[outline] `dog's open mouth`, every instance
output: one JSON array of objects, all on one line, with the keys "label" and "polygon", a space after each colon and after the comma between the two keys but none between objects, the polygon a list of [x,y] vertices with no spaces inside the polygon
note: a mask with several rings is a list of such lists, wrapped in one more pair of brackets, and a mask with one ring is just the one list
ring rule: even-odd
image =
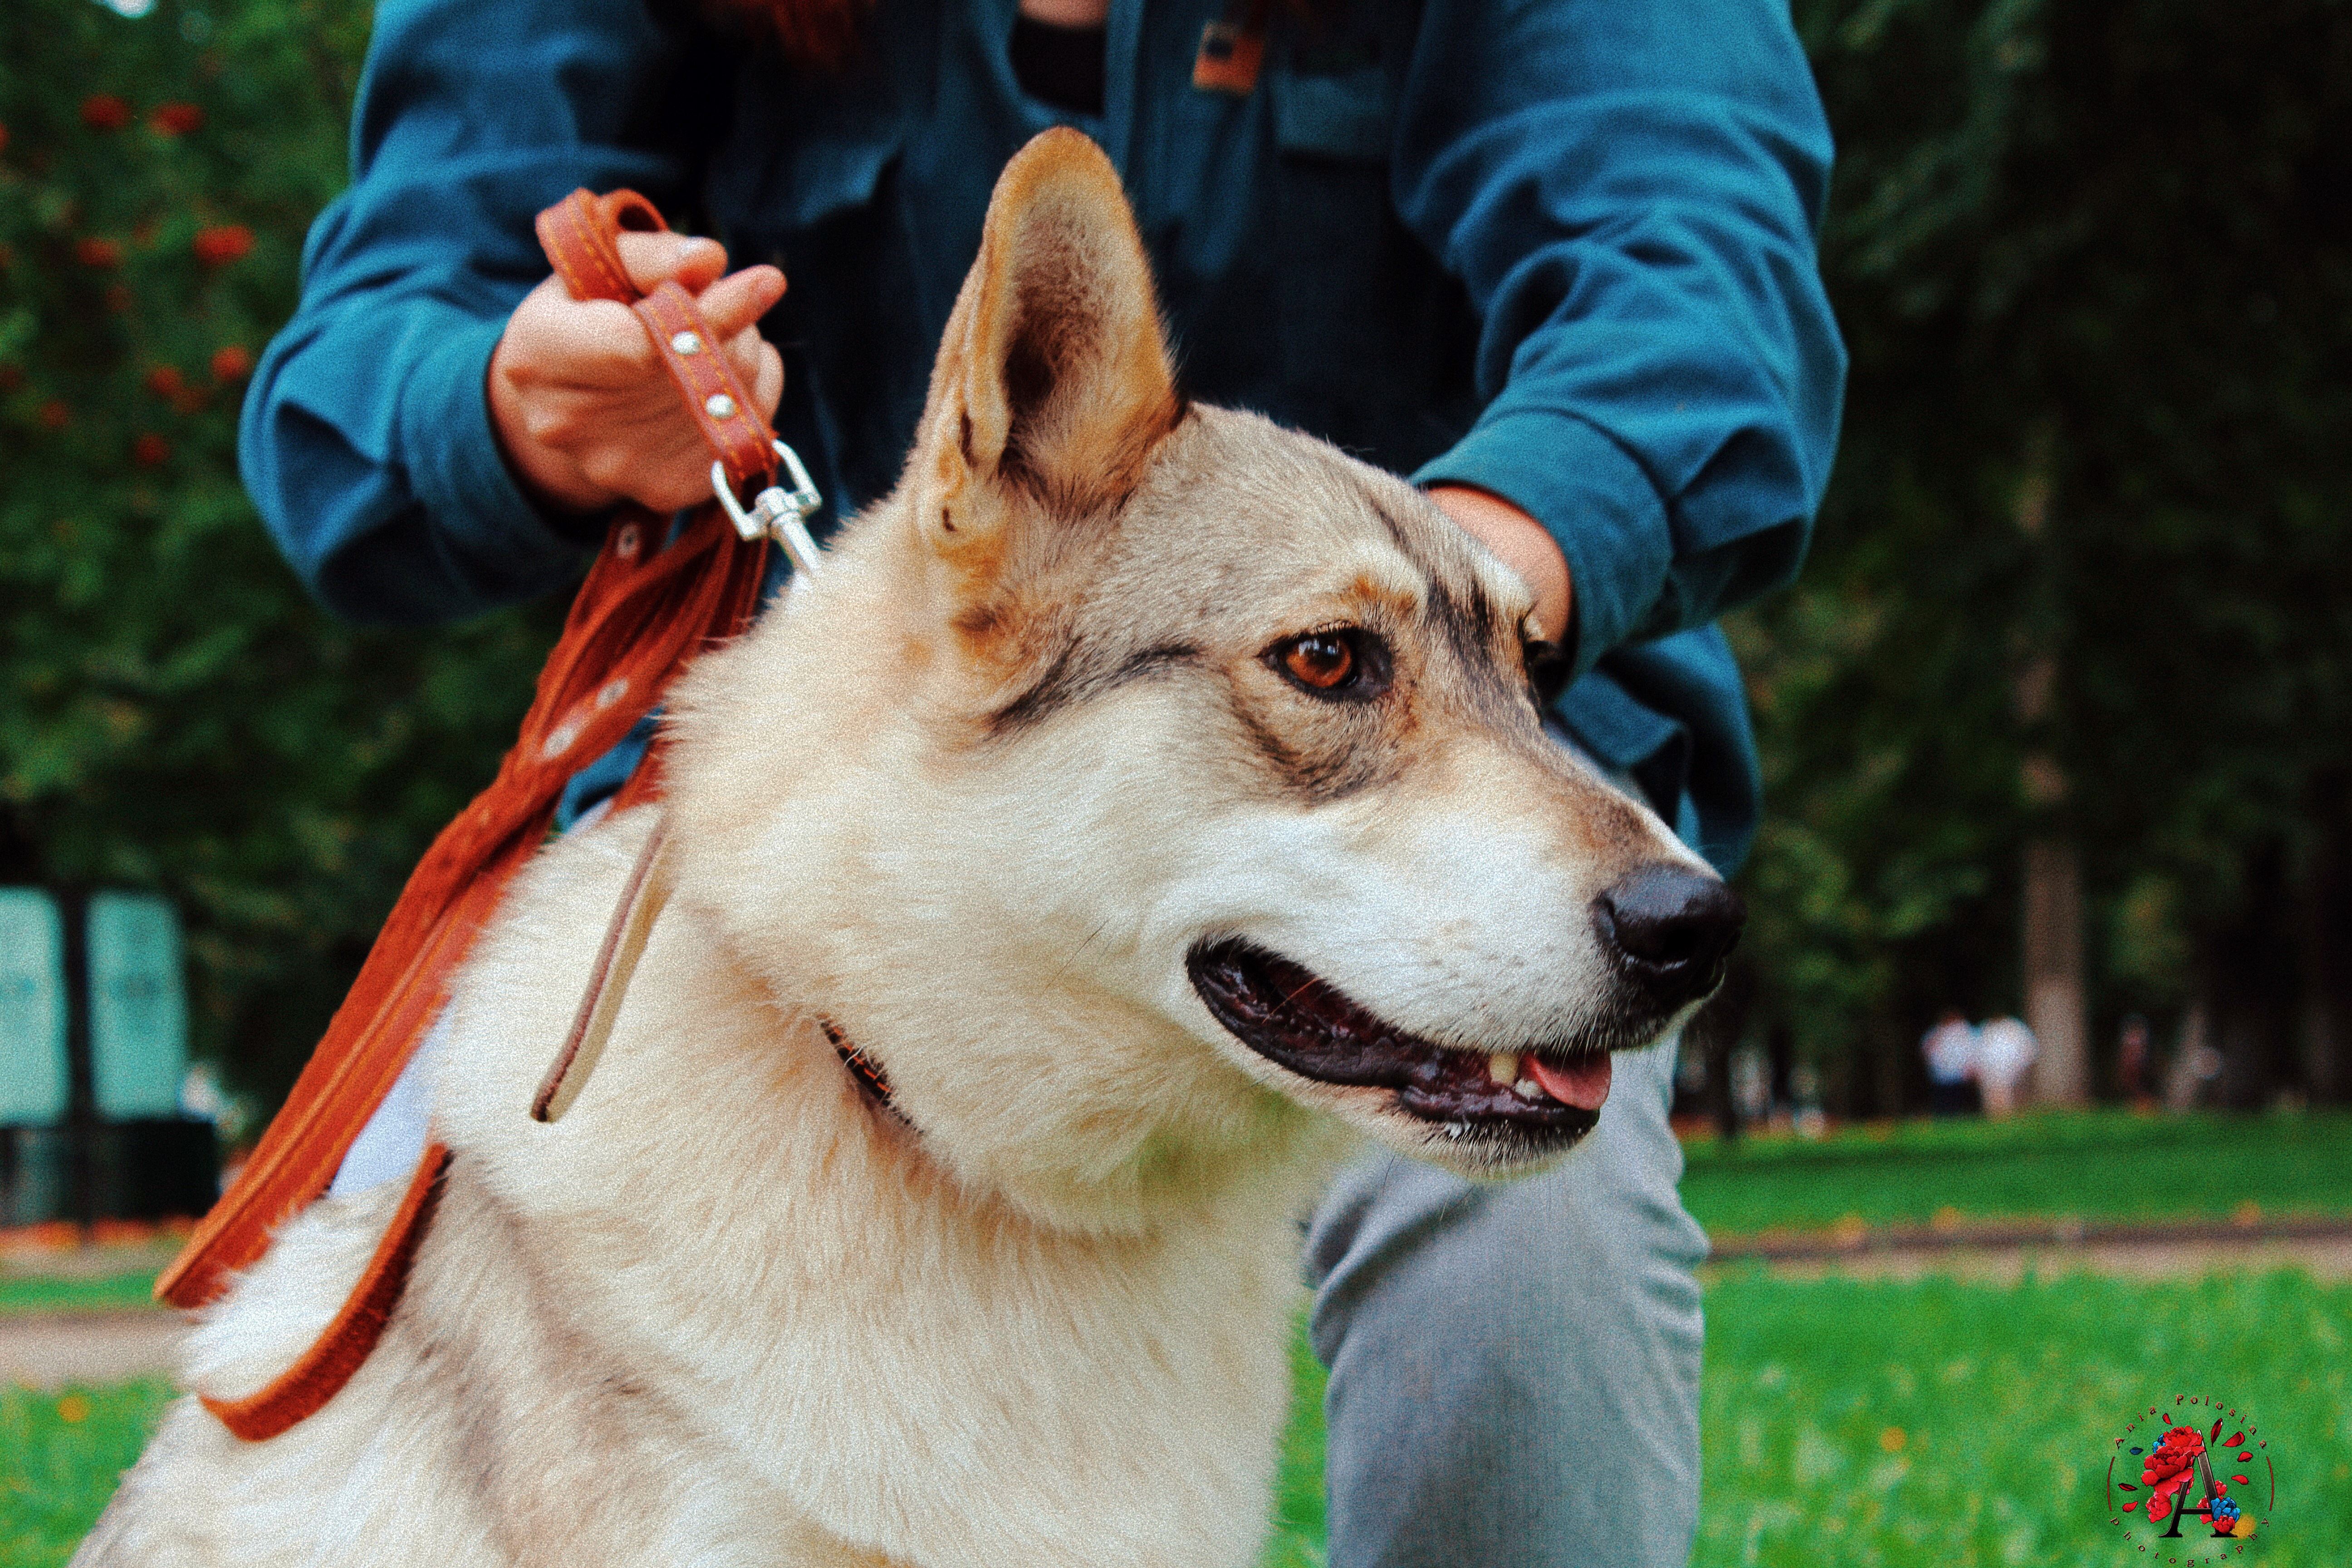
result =
[{"label": "dog's open mouth", "polygon": [[1528,1051],[1485,1053],[1446,1047],[1390,1025],[1304,968],[1244,941],[1227,940],[1195,946],[1186,966],[1196,992],[1221,1024],[1247,1047],[1295,1074],[1324,1083],[1393,1089],[1398,1107],[1413,1116],[1434,1122],[1519,1128],[1577,1138],[1595,1125],[1612,1080],[1612,1058],[1604,1051],[1564,1058]]}]

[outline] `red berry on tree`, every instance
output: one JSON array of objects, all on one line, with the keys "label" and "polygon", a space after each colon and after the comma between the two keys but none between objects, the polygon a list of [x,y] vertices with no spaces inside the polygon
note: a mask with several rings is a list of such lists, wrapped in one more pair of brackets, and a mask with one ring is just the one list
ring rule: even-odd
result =
[{"label": "red berry on tree", "polygon": [[250,352],[240,344],[230,344],[216,350],[211,357],[210,363],[211,374],[216,382],[227,384],[242,381],[253,369],[253,357]]},{"label": "red berry on tree", "polygon": [[238,259],[248,254],[252,247],[253,235],[251,229],[241,224],[204,227],[193,237],[192,247],[198,259],[208,267],[219,267]]},{"label": "red berry on tree", "polygon": [[121,246],[114,240],[92,237],[76,241],[75,252],[77,260],[86,267],[100,269],[110,269],[120,265],[122,259]]},{"label": "red berry on tree", "polygon": [[135,463],[143,468],[155,468],[167,461],[171,454],[168,443],[158,434],[151,432],[140,435],[133,443],[132,454]]},{"label": "red berry on tree", "polygon": [[129,104],[117,95],[99,94],[87,98],[80,106],[80,116],[86,125],[93,129],[107,131],[118,130],[128,123],[131,114]]},{"label": "red berry on tree", "polygon": [[173,102],[158,106],[150,116],[150,126],[158,135],[172,136],[191,133],[200,129],[205,121],[204,112],[197,105],[183,102]]}]

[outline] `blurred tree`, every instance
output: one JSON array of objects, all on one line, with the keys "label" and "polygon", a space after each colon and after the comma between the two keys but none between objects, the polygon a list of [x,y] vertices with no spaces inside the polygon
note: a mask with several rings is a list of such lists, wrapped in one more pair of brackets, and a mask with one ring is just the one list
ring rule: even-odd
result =
[{"label": "blurred tree", "polygon": [[561,606],[430,635],[362,633],[335,625],[308,603],[243,498],[233,462],[238,397],[257,352],[293,305],[300,243],[310,219],[343,182],[344,128],[370,8],[352,0],[120,0],[126,16],[85,0],[12,0],[0,9],[0,881],[156,888],[178,900],[187,922],[197,1049],[271,1103],[307,1055],[417,853],[490,773],[524,705]]},{"label": "blurred tree", "polygon": [[1843,148],[1824,257],[1856,360],[1841,464],[1805,582],[1734,628],[1752,671],[1771,793],[1754,868],[1759,1019],[1786,1018],[1812,1051],[1843,1063],[1846,1109],[1890,1110],[1912,1102],[1914,1037],[1946,1001],[1982,1014],[2018,1005],[2021,857],[2032,843],[2072,856],[2086,885],[2091,983],[2103,1015],[2204,1006],[2230,1063],[2225,1092],[2254,1104],[2287,1082],[2342,1094],[2347,962],[2347,765],[2352,759],[2352,6],[2340,0],[2257,0],[2252,4],[1800,0],[1798,10]]}]

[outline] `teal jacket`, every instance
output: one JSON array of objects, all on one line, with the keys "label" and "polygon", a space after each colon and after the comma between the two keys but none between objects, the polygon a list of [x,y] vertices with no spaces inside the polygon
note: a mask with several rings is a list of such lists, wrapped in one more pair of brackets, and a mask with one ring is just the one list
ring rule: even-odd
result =
[{"label": "teal jacket", "polygon": [[1256,409],[1417,479],[1484,487],[1531,511],[1561,544],[1574,582],[1574,675],[1556,718],[1607,765],[1635,779],[1682,834],[1727,869],[1745,852],[1758,813],[1758,763],[1738,674],[1713,617],[1795,573],[1831,463],[1844,363],[1813,254],[1832,147],[1783,0],[1353,0],[1332,24],[1296,25],[1278,5],[1261,79],[1246,98],[1192,86],[1195,52],[1225,0],[1114,0],[1103,114],[1075,117],[1024,97],[1008,62],[1015,0],[879,0],[851,65],[819,76],[710,36],[656,0],[383,0],[354,116],[352,184],[310,234],[300,308],[264,356],[244,409],[244,476],[290,561],[331,607],[360,620],[450,620],[549,591],[572,579],[598,531],[551,521],[520,494],[493,439],[483,390],[488,356],[512,306],[546,274],[531,216],[575,187],[635,187],[747,261],[780,264],[792,289],[762,328],[784,353],[788,390],[777,424],[845,514],[888,489],[912,437],[939,337],[977,243],[993,175],[1031,134],[1059,122],[1093,134],[1121,169],[1154,260],[1188,395]]}]

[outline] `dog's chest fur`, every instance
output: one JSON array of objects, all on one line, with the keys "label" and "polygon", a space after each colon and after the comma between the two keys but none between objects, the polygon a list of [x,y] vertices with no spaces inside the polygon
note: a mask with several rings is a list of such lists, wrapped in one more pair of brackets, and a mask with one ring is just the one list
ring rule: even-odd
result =
[{"label": "dog's chest fur", "polygon": [[[457,1008],[440,1115],[457,1158],[403,1310],[361,1374],[289,1443],[239,1444],[190,1402],[174,1410],[142,1468],[171,1468],[174,1496],[138,1500],[135,1472],[118,1513],[182,1540],[193,1561],[491,1563],[640,1560],[707,1563],[1249,1563],[1257,1549],[1285,1397],[1286,1321],[1297,1297],[1295,1227],[1312,1163],[1281,1162],[1136,1234],[1090,1237],[1053,1230],[964,1190],[858,1090],[811,1023],[780,1050],[773,1007],[688,908],[665,917],[593,1083],[563,1121],[540,1128],[517,1115],[573,999],[545,977],[581,975],[644,822],[620,822],[541,858]],[[342,1228],[333,1241],[271,1254],[330,1312],[391,1202],[383,1191],[307,1214],[298,1226]],[[272,1346],[233,1295],[221,1310],[207,1387],[263,1381],[300,1340]],[[292,1283],[266,1261],[246,1289],[282,1296]],[[119,1561],[173,1561],[177,1552],[127,1550]]]}]

